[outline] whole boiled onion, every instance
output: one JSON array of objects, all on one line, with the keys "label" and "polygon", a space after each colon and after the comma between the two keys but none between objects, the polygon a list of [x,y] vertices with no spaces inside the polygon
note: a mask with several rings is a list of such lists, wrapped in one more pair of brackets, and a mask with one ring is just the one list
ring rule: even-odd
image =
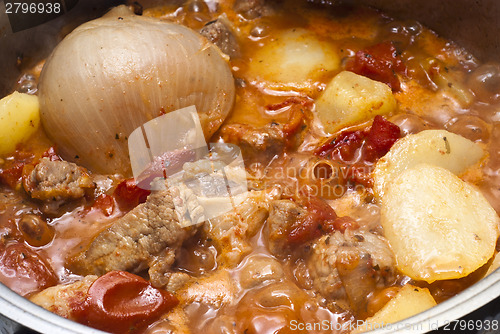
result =
[{"label": "whole boiled onion", "polygon": [[67,159],[75,161],[99,173],[121,173],[127,175],[131,173],[127,142],[128,136],[132,131],[146,122],[166,112],[192,105],[196,106],[206,138],[210,137],[219,127],[231,109],[234,99],[234,81],[229,66],[218,49],[199,34],[186,27],[152,18],[134,15],[122,6],[114,9],[101,18],[86,23],[78,27],[59,44],[47,60],[41,74],[39,92],[42,122],[47,133],[58,145],[60,153]]}]

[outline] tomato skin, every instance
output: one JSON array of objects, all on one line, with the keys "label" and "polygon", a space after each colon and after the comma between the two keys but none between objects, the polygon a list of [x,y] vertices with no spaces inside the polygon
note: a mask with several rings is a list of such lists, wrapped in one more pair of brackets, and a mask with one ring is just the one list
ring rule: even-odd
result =
[{"label": "tomato skin", "polygon": [[51,266],[46,262],[34,251],[24,244],[16,242],[0,246],[0,281],[7,285],[16,292],[24,296],[34,292],[37,292],[58,283],[58,279]]},{"label": "tomato skin", "polygon": [[138,276],[124,271],[112,271],[100,277],[90,286],[85,303],[77,308],[74,313],[78,321],[89,326],[113,333],[130,333],[151,323],[178,304],[177,298],[169,292],[154,288],[149,282]]},{"label": "tomato skin", "polygon": [[338,218],[332,207],[322,200],[316,197],[310,197],[304,205],[308,212],[304,219],[298,220],[294,225],[290,227],[288,234],[288,242],[291,244],[300,244],[318,237],[324,233],[333,231],[333,223]]},{"label": "tomato skin", "polygon": [[365,138],[365,134],[361,131],[343,131],[339,136],[329,141],[316,150],[315,154],[321,157],[329,157],[334,158],[336,153],[342,161],[349,161],[353,159],[355,155],[357,150],[362,146]]},{"label": "tomato skin", "polygon": [[49,149],[42,154],[42,157],[46,157],[49,158],[50,161],[60,161],[62,160],[58,154],[57,155],[56,148],[53,146],[52,145]]},{"label": "tomato skin", "polygon": [[299,220],[288,230],[288,240],[289,244],[294,245],[302,244],[313,239],[320,237],[321,235],[335,231],[339,231],[343,233],[348,229],[355,229],[360,226],[351,218],[347,216],[339,217],[337,215],[331,206],[321,199],[317,197],[310,197],[304,205],[308,212],[304,219]]},{"label": "tomato skin", "polygon": [[365,150],[365,155],[369,158],[366,160],[374,161],[385,155],[390,149],[397,140],[401,137],[401,133],[400,128],[396,125],[387,120],[383,116],[377,115],[374,119],[372,126],[368,134],[367,139],[367,146]]},{"label": "tomato skin", "polygon": [[107,217],[111,216],[114,211],[115,207],[115,204],[114,199],[111,195],[102,194],[101,195],[97,197],[94,203],[93,207],[98,209]]},{"label": "tomato skin", "polygon": [[120,206],[127,208],[132,208],[146,201],[147,197],[151,192],[150,190],[143,189],[139,187],[133,177],[120,182],[114,192],[114,196]]},{"label": "tomato skin", "polygon": [[[372,163],[386,154],[392,146],[401,136],[401,132],[399,127],[384,118],[383,116],[377,115],[374,119],[372,125],[369,129],[354,131],[346,131],[342,132],[336,137],[329,140],[315,151],[315,155],[325,158],[347,162],[351,161],[355,155],[359,155],[361,159],[355,163]],[[362,150],[361,154],[357,154],[358,150]]]},{"label": "tomato skin", "polygon": [[406,67],[401,59],[397,54],[396,49],[390,41],[374,45],[364,50],[358,51],[355,56],[354,60],[347,64],[346,69],[360,75],[366,76],[371,79],[385,83],[394,91],[400,91],[400,81],[395,73],[406,74]]},{"label": "tomato skin", "polygon": [[307,241],[313,240],[318,237],[322,234],[322,224],[318,221],[314,220],[312,216],[307,216],[304,220],[300,220],[299,223],[292,227],[290,232],[288,234],[288,242],[293,245],[301,244]]}]

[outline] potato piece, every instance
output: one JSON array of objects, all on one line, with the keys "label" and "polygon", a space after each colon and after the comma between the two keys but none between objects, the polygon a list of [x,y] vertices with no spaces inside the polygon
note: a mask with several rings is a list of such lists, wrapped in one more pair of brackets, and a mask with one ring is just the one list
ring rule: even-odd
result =
[{"label": "potato piece", "polygon": [[381,115],[390,113],[395,110],[397,106],[396,101],[389,86],[385,84],[348,71],[344,71],[336,75],[328,85],[325,90],[316,102],[316,109],[320,120],[326,132],[333,133],[347,126],[356,124],[372,118],[376,115]]},{"label": "potato piece", "polygon": [[463,137],[445,130],[427,130],[414,134],[408,135],[395,143],[388,153],[377,162],[376,167],[373,173],[374,185],[375,194],[379,197],[383,196],[386,185],[390,184],[401,172],[418,164],[424,163],[445,168],[458,175],[462,173],[469,167],[480,161],[484,154],[483,149],[477,144]]},{"label": "potato piece", "polygon": [[40,123],[39,106],[38,97],[22,93],[15,92],[5,97],[0,100],[0,130],[0,155],[5,155],[13,152],[18,144],[27,140],[38,128]]},{"label": "potato piece", "polygon": [[499,268],[500,268],[500,253],[496,253],[492,262],[485,275],[486,276],[487,276],[494,272]]},{"label": "potato piece", "polygon": [[309,87],[315,82],[321,79],[325,73],[337,70],[340,65],[340,59],[333,45],[318,39],[317,36],[303,29],[294,29],[285,31],[275,37],[273,43],[268,43],[262,48],[258,50],[252,58],[250,65],[250,75],[268,81],[269,85],[276,89],[285,88],[283,89],[294,88],[300,89]]},{"label": "potato piece", "polygon": [[494,254],[496,241],[499,234],[499,217],[489,203],[477,189],[463,181],[446,169],[425,164],[421,164],[402,172],[388,185],[382,201],[381,214],[381,221],[385,234],[395,254],[398,268],[402,273],[416,280],[423,280],[431,283],[437,280],[454,279],[466,276],[486,263]]},{"label": "potato piece", "polygon": [[381,328],[390,323],[395,323],[422,312],[436,305],[437,304],[427,288],[421,288],[407,284],[401,288],[395,296],[381,309],[377,313],[371,317],[367,318],[365,322],[352,333],[359,333],[367,330]]}]

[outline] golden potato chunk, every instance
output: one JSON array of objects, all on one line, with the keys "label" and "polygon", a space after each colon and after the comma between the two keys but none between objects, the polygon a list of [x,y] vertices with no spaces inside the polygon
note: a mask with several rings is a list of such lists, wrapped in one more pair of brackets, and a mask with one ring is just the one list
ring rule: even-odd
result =
[{"label": "golden potato chunk", "polygon": [[431,283],[437,280],[454,279],[466,276],[486,263],[494,254],[496,241],[499,234],[499,217],[488,202],[476,188],[463,181],[451,172],[443,168],[425,164],[421,164],[404,171],[389,184],[382,199],[381,222],[388,240],[395,254],[398,268],[402,273],[414,279]]},{"label": "golden potato chunk", "polygon": [[421,288],[407,284],[401,288],[395,296],[381,309],[371,317],[367,318],[365,322],[354,331],[354,333],[358,333],[374,329],[382,328],[384,326],[391,323],[395,323],[410,317],[431,308],[437,304],[427,288]]},{"label": "golden potato chunk", "polygon": [[15,92],[0,100],[0,130],[0,155],[5,155],[13,152],[17,145],[27,140],[31,135],[35,133],[38,128],[40,123],[39,104],[38,98],[36,96]]},{"label": "golden potato chunk", "polygon": [[334,77],[325,90],[316,102],[316,108],[318,117],[326,132],[330,133],[334,133],[344,127],[357,124],[370,119],[377,115],[387,114],[393,112],[397,106],[396,101],[389,86],[385,84],[351,72],[343,71]]},{"label": "golden potato chunk", "polygon": [[397,141],[387,154],[379,160],[373,173],[375,194],[382,198],[385,187],[391,183],[401,172],[418,164],[422,163],[442,167],[449,170],[454,174],[459,175],[464,172],[467,168],[479,162],[484,155],[483,149],[477,144],[463,137],[445,130],[426,130],[419,133],[409,135]]},{"label": "golden potato chunk", "polygon": [[273,43],[268,43],[262,48],[257,51],[252,58],[250,65],[250,75],[256,78],[267,81],[268,85],[275,89],[302,89],[309,88],[316,81],[329,72],[338,70],[340,63],[340,59],[335,48],[329,43],[320,39],[314,34],[304,29],[299,28],[285,31],[274,37]]}]

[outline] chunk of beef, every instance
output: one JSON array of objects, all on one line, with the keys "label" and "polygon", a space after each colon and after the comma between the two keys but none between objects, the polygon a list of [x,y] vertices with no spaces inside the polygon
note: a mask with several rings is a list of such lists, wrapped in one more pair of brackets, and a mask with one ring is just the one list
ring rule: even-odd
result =
[{"label": "chunk of beef", "polygon": [[35,294],[29,298],[32,302],[58,315],[71,320],[76,320],[74,314],[75,306],[83,303],[87,297],[89,288],[98,276],[90,275],[79,281],[69,284],[63,284],[47,288],[47,289]]},{"label": "chunk of beef", "polygon": [[263,0],[236,0],[233,7],[235,11],[239,13],[247,19],[254,19],[258,17],[271,15],[274,11],[269,1]]},{"label": "chunk of beef", "polygon": [[270,252],[276,256],[280,257],[287,256],[289,250],[301,245],[306,245],[311,241],[316,239],[322,235],[337,231],[343,232],[348,229],[357,229],[358,226],[354,220],[349,217],[338,217],[332,207],[319,197],[312,196],[307,198],[302,198],[299,203],[287,200],[274,201],[271,205],[271,209],[270,216],[268,220],[268,240]]},{"label": "chunk of beef", "polygon": [[48,287],[58,284],[58,278],[51,264],[40,254],[36,252],[22,241],[14,241],[10,240],[5,244],[0,242],[0,282],[4,284],[19,295],[26,296],[32,293],[40,291]]},{"label": "chunk of beef", "polygon": [[155,287],[167,287],[170,281],[172,275],[171,268],[175,261],[176,254],[174,250],[170,248],[166,248],[157,255],[156,256],[152,256],[150,260],[147,264],[149,267],[148,273],[151,281]]},{"label": "chunk of beef", "polygon": [[201,35],[205,36],[208,40],[215,44],[223,53],[227,54],[230,58],[238,57],[240,53],[240,48],[237,39],[229,25],[223,18],[218,18],[217,20],[209,22],[200,30]]},{"label": "chunk of beef", "polygon": [[224,142],[234,144],[241,148],[245,162],[248,163],[258,162],[267,163],[274,157],[280,153],[286,148],[292,146],[297,146],[289,134],[285,131],[286,125],[273,122],[265,126],[259,128],[245,124],[233,123],[222,127],[220,134]]},{"label": "chunk of beef", "polygon": [[23,178],[23,185],[25,190],[30,194],[32,198],[44,201],[66,201],[81,198],[85,195],[86,191],[93,189],[95,185],[87,170],[73,163],[58,160],[52,161],[48,158],[42,158],[38,164],[33,169],[30,173]]},{"label": "chunk of beef", "polygon": [[272,124],[259,129],[246,124],[235,123],[224,126],[221,131],[221,135],[225,143],[232,143],[238,145],[242,150],[246,158],[250,157],[251,159],[255,155],[265,154],[266,158],[270,158],[281,151],[285,144],[285,139],[283,133],[278,124]]},{"label": "chunk of beef", "polygon": [[367,49],[358,51],[355,56],[354,59],[346,64],[346,68],[347,70],[387,84],[395,92],[401,90],[400,81],[397,74],[406,75],[407,69],[403,61],[397,52],[396,48],[392,42],[384,42],[372,46]]},{"label": "chunk of beef", "polygon": [[237,288],[232,277],[231,276],[228,271],[222,268],[211,274],[189,284],[183,289],[179,291],[180,299],[184,305],[189,305],[193,303],[198,303],[217,309],[221,308],[222,306],[231,304],[236,300],[237,294]]},{"label": "chunk of beef", "polygon": [[310,112],[313,106],[312,101],[308,99],[294,97],[286,99],[284,102],[266,106],[267,109],[274,112],[280,110],[276,119],[261,127],[257,127],[246,124],[236,123],[226,125],[221,128],[220,135],[224,142],[234,144],[241,148],[244,159],[248,162],[267,162],[276,155],[280,153],[287,148],[296,148],[302,143],[309,119],[311,116]]},{"label": "chunk of beef", "polygon": [[211,239],[214,244],[219,251],[218,262],[230,266],[234,266],[238,264],[245,254],[251,251],[249,240],[259,229],[265,221],[269,214],[269,201],[276,198],[281,194],[275,189],[271,189],[266,191],[253,191],[249,193],[247,198],[233,210],[211,220],[206,222],[204,229],[206,236]]},{"label": "chunk of beef", "polygon": [[[151,273],[151,281],[155,287],[164,287],[167,283],[170,274],[168,270],[174,262],[176,250],[180,248],[185,239],[193,235],[196,230],[196,226],[183,227],[179,224],[170,193],[167,189],[150,194],[145,203],[139,205],[117,221],[109,228],[98,235],[90,244],[89,248],[70,260],[69,265],[76,273],[84,275],[89,274],[102,275],[113,270],[121,270],[137,273],[149,268]],[[158,274],[158,270],[164,271],[162,275]]]},{"label": "chunk of beef", "polygon": [[180,272],[172,272],[171,268],[176,259],[176,253],[173,249],[167,248],[161,255],[154,257],[150,264],[148,272],[150,280],[155,287],[161,287],[165,288],[168,292],[175,292],[184,286],[184,285],[191,277],[187,274]]},{"label": "chunk of beef", "polygon": [[173,309],[164,315],[161,320],[157,321],[149,327],[145,333],[150,334],[191,334],[192,332],[189,327],[189,319],[183,307],[182,306],[178,306]]},{"label": "chunk of beef", "polygon": [[346,230],[345,233],[337,232],[323,236],[314,243],[311,248],[311,254],[307,261],[308,269],[313,281],[313,287],[324,297],[342,304],[349,305],[349,308],[359,313],[366,312],[367,296],[376,289],[392,282],[394,278],[395,268],[395,261],[394,256],[385,238],[369,232]]},{"label": "chunk of beef", "polygon": [[270,212],[268,220],[268,246],[271,253],[276,256],[281,257],[286,256],[289,243],[288,242],[288,233],[291,227],[308,214],[307,211],[299,206],[294,202],[289,200],[276,200],[270,203]]}]

